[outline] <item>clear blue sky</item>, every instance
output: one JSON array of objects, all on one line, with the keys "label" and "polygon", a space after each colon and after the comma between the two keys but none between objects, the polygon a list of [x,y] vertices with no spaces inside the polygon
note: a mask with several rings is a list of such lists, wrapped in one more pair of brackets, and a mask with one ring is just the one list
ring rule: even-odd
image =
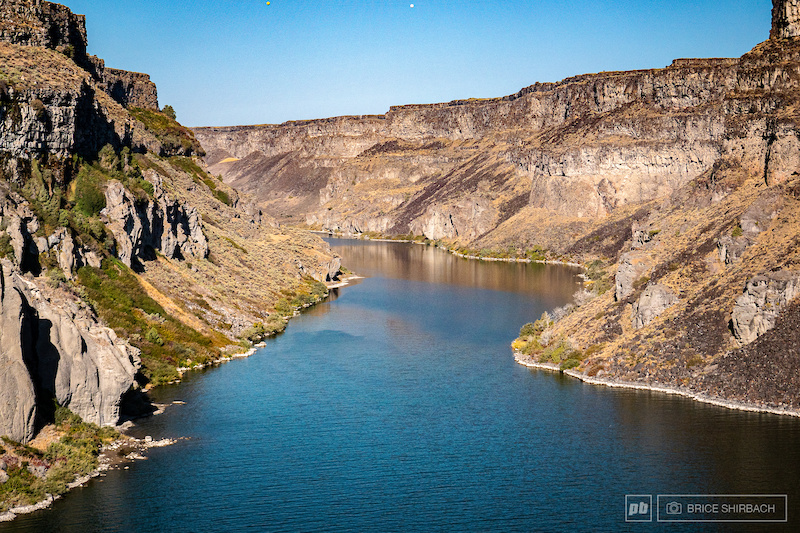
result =
[{"label": "clear blue sky", "polygon": [[767,0],[534,0],[527,1],[383,0],[271,0],[271,4],[254,0],[63,0],[75,13],[86,14],[90,52],[103,58],[110,67],[149,73],[158,86],[160,103],[173,105],[181,122],[189,126],[255,124],[353,114],[383,114],[392,105],[441,102],[464,98],[504,96],[539,81],[554,81],[582,73],[662,67],[679,57],[738,57],[769,36],[771,2]]}]

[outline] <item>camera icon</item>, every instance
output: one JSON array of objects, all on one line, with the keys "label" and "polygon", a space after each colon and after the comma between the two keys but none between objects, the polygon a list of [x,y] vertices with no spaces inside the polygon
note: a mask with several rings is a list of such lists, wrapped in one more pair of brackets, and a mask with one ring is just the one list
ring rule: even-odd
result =
[{"label": "camera icon", "polygon": [[666,514],[673,515],[677,515],[682,514],[682,504],[678,502],[673,501],[666,504]]}]

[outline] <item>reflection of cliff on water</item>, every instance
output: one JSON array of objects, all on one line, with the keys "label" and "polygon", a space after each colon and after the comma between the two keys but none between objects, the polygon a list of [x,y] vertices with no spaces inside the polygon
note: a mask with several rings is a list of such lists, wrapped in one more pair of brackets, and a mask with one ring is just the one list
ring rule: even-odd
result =
[{"label": "reflection of cliff on water", "polygon": [[493,290],[527,293],[553,306],[570,298],[577,288],[579,269],[559,265],[495,262],[459,258],[435,247],[405,243],[379,242],[332,238],[327,240],[336,252],[342,256],[344,266],[362,276],[377,276],[425,282],[477,287]]}]

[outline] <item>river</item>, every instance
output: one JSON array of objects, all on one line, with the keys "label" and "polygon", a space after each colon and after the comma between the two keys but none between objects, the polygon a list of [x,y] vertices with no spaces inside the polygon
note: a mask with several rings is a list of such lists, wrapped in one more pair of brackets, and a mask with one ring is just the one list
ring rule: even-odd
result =
[{"label": "river", "polygon": [[[187,437],[173,446],[150,450],[148,460],[132,463],[129,470],[116,470],[67,495],[50,509],[0,525],[0,532],[95,531],[199,532],[220,531],[498,531],[717,531],[715,524],[693,524],[690,530],[676,525],[625,523],[627,495],[690,494],[788,494],[789,519],[796,524],[800,494],[800,419],[734,411],[659,393],[597,387],[557,374],[515,365],[509,345],[524,322],[535,320],[543,311],[566,303],[579,285],[578,270],[561,266],[489,263],[461,259],[427,246],[331,239],[347,266],[366,278],[334,292],[330,299],[292,320],[287,330],[249,358],[186,376],[181,384],[154,390],[155,401],[169,404],[164,414],[141,421],[135,430],[136,436]],[[773,531],[784,525],[772,524],[747,531]]]}]

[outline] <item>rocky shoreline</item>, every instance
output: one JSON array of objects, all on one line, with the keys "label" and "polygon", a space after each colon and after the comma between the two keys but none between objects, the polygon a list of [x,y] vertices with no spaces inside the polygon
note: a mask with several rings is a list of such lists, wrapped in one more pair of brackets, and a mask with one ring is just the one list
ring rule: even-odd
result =
[{"label": "rocky shoreline", "polygon": [[796,417],[800,417],[800,410],[788,409],[782,409],[755,404],[728,400],[699,393],[690,389],[636,382],[618,381],[610,378],[592,377],[575,370],[561,370],[559,366],[553,363],[542,363],[534,361],[533,358],[515,350],[514,355],[516,363],[531,368],[561,373],[577,379],[591,385],[655,392],[681,396],[698,402],[734,410]]},{"label": "rocky shoreline", "polygon": [[[91,479],[104,476],[106,471],[122,468],[128,469],[127,463],[137,460],[143,460],[147,458],[144,454],[148,449],[168,446],[176,443],[179,439],[167,438],[156,440],[149,436],[139,439],[122,434],[120,438],[102,448],[98,467],[87,475],[79,477],[67,485],[68,492],[76,488],[86,485]],[[13,521],[19,516],[49,508],[56,501],[61,499],[63,495],[55,495],[48,494],[46,498],[34,504],[14,507],[0,514],[0,523]]]}]

